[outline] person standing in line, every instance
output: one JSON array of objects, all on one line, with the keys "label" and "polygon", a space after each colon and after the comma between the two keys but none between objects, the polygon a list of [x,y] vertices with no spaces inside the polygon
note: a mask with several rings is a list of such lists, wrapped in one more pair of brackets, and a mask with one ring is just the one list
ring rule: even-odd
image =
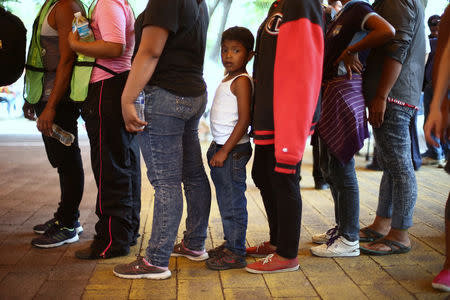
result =
[{"label": "person standing in line", "polygon": [[222,34],[221,43],[221,58],[227,74],[218,87],[212,104],[210,117],[213,140],[207,153],[207,157],[211,172],[211,177],[216,188],[216,194],[222,221],[225,243],[208,251],[209,258],[206,262],[207,267],[214,270],[222,270],[234,268],[244,268],[246,264],[246,234],[248,218],[247,208],[247,200],[245,196],[246,186],[246,166],[251,156],[252,150],[249,137],[247,132],[250,121],[250,106],[253,87],[253,82],[246,70],[247,63],[253,56],[254,37],[248,29],[236,26],[228,29]]},{"label": "person standing in line", "polygon": [[321,163],[325,177],[329,183],[334,202],[336,226],[322,234],[313,235],[312,241],[323,245],[310,248],[313,255],[324,257],[358,256],[360,252],[359,247],[359,194],[358,181],[356,176],[354,155],[363,147],[364,141],[369,135],[365,110],[365,103],[362,91],[362,75],[368,50],[386,43],[394,37],[395,31],[393,27],[377,14],[373,10],[369,3],[363,0],[342,0],[344,6],[330,25],[326,33],[323,84],[323,93],[321,115],[318,125],[318,131],[320,138],[320,145],[321,157],[326,157],[325,164]]},{"label": "person standing in line", "polygon": [[321,83],[324,43],[322,6],[320,0],[281,0],[273,2],[267,17],[259,28],[256,45],[256,55],[254,66],[255,89],[252,119],[252,129],[255,145],[255,153],[252,171],[252,177],[261,194],[268,219],[270,235],[270,240],[246,250],[248,255],[266,258],[246,266],[246,271],[253,273],[268,273],[294,271],[299,268],[297,256],[300,234],[302,205],[300,191],[300,166],[308,135],[311,133],[314,112],[317,106]]},{"label": "person standing in line", "polygon": [[395,37],[385,45],[372,49],[367,60],[367,67],[364,73],[363,84],[364,97],[368,100],[369,112],[369,121],[373,128],[378,154],[377,158],[383,171],[378,198],[378,205],[375,219],[372,224],[360,230],[360,238],[371,242],[360,247],[362,252],[371,255],[384,255],[405,253],[411,250],[411,242],[407,231],[413,224],[413,216],[414,208],[417,197],[417,185],[411,155],[411,140],[409,132],[409,126],[419,104],[424,71],[425,44],[424,21],[424,14],[423,7],[419,0],[376,0],[373,5],[375,11],[392,25],[396,31]]},{"label": "person standing in line", "polygon": [[[133,262],[116,266],[113,271],[116,276],[123,278],[165,279],[172,275],[168,268],[170,256],[183,256],[195,261],[202,261],[208,259],[208,254],[204,248],[207,232],[211,200],[211,192],[209,182],[204,168],[198,134],[198,124],[207,104],[206,86],[203,76],[203,69],[207,30],[209,22],[207,6],[204,0],[151,0],[136,22],[136,37],[138,48],[122,97],[122,111],[127,130],[131,132],[138,132],[141,149],[148,170],[147,175],[155,190],[152,232],[146,251],[145,257],[140,256]],[[182,241],[174,246],[183,210],[183,198],[182,183],[187,204],[186,230]],[[133,102],[143,88],[145,93],[145,121],[138,118]]]},{"label": "person standing in line", "polygon": [[[47,0],[42,6],[33,26],[33,33],[28,54],[25,77],[25,100],[23,110],[25,118],[35,121],[35,114],[38,118],[37,127],[42,135],[48,159],[51,165],[58,170],[61,195],[59,204],[53,218],[44,223],[33,227],[34,232],[43,235],[32,240],[32,245],[42,248],[51,248],[78,241],[83,229],[79,221],[79,205],[82,198],[84,186],[84,173],[78,139],[77,119],[80,115],[80,104],[70,100],[69,96],[71,75],[76,55],[70,48],[66,37],[71,31],[74,11],[83,11],[83,3],[73,0]],[[65,146],[51,136],[54,123],[74,135],[75,139],[70,146]]]},{"label": "person standing in line", "polygon": [[89,247],[75,252],[76,257],[82,259],[92,259],[109,258],[128,255],[130,246],[136,245],[139,228],[141,182],[139,146],[136,135],[126,131],[121,111],[120,96],[123,90],[131,65],[131,58],[134,47],[134,17],[131,6],[126,0],[95,0],[91,5],[89,12],[90,19],[95,41],[91,42],[80,40],[78,34],[69,34],[69,44],[73,50],[86,56],[97,58],[92,70],[87,97],[82,108],[82,116],[85,121],[91,148],[91,163],[98,190],[96,213],[99,219],[95,226],[96,233],[93,241]]}]

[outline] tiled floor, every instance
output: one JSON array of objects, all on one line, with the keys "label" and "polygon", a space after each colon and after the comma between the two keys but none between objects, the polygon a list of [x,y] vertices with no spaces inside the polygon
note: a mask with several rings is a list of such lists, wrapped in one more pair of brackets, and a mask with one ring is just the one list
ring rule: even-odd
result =
[{"label": "tiled floor", "polygon": [[[151,229],[153,193],[143,170],[141,228],[142,237],[127,257],[101,261],[84,261],[74,258],[74,251],[85,247],[92,238],[96,219],[94,212],[96,189],[90,166],[88,141],[84,135],[81,141],[86,177],[85,194],[80,208],[81,214],[80,220],[85,229],[80,242],[52,249],[39,249],[31,246],[30,242],[33,237],[32,226],[51,217],[59,198],[58,174],[49,165],[39,136],[16,136],[0,135],[0,299],[230,299],[421,299],[445,299],[448,294],[435,291],[431,286],[432,279],[441,269],[444,259],[444,207],[450,188],[450,177],[439,168],[423,167],[416,173],[419,185],[419,192],[414,219],[415,225],[410,229],[413,249],[407,254],[383,257],[372,257],[364,255],[354,258],[331,259],[314,257],[309,252],[311,235],[325,230],[333,224],[334,212],[329,191],[315,191],[313,185],[310,148],[306,154],[302,169],[303,222],[299,252],[300,270],[296,272],[265,275],[250,274],[243,270],[237,270],[216,272],[206,269],[203,263],[195,263],[183,258],[172,258],[169,265],[173,275],[170,279],[161,281],[119,279],[112,274],[114,264],[132,261],[135,255],[144,252]],[[368,225],[374,217],[377,201],[378,187],[381,173],[364,170],[365,160],[358,156],[357,165],[361,197],[361,225]],[[247,240],[249,245],[254,245],[266,239],[268,228],[262,203],[259,194],[252,181],[248,179],[248,200],[249,222]],[[222,244],[222,226],[214,197],[212,210],[207,248]],[[183,220],[179,232],[180,238],[184,225]]]}]

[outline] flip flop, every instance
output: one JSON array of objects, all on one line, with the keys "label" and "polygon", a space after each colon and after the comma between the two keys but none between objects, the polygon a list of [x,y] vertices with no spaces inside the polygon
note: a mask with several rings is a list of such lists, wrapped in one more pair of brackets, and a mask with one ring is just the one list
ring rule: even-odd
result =
[{"label": "flip flop", "polygon": [[359,240],[360,243],[373,242],[384,237],[384,235],[368,227],[366,227],[359,230],[364,233],[367,236],[363,237],[360,237]]},{"label": "flip flop", "polygon": [[404,246],[403,244],[388,239],[382,238],[371,243],[370,245],[377,244],[383,244],[388,246],[392,249],[391,250],[385,251],[374,250],[360,246],[360,249],[362,253],[370,255],[382,255],[401,254],[406,253],[410,251],[411,247]]}]

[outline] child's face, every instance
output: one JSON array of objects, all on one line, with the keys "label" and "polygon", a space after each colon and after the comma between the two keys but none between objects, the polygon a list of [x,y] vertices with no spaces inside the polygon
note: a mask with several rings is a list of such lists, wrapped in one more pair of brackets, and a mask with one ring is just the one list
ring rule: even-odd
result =
[{"label": "child's face", "polygon": [[222,62],[227,72],[227,73],[231,73],[238,72],[244,70],[246,65],[248,61],[248,52],[246,48],[239,41],[233,40],[224,40],[221,47],[221,56]]}]

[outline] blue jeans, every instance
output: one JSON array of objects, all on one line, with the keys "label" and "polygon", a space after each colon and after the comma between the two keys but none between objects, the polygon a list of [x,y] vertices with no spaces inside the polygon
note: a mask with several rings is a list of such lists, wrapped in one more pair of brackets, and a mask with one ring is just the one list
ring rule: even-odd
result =
[{"label": "blue jeans", "polygon": [[[427,147],[427,151],[425,152],[424,156],[439,160],[446,158],[446,153],[449,152],[449,147],[448,142],[447,144],[445,140],[440,142],[440,139],[433,134],[430,136],[440,145],[437,147],[432,145],[426,142]],[[423,100],[424,110],[424,122],[426,122],[428,118],[430,111],[430,106],[433,95],[433,90],[432,85],[430,82],[425,88],[424,93]]]},{"label": "blue jeans", "polygon": [[329,183],[335,206],[335,217],[338,228],[338,234],[350,241],[355,241],[359,240],[359,192],[358,183],[355,170],[355,162],[353,157],[350,161],[343,165],[331,152],[322,140],[320,140],[320,161],[322,172],[327,183]]},{"label": "blue jeans", "polygon": [[145,118],[148,124],[139,135],[140,146],[147,168],[147,174],[150,182],[155,189],[152,231],[146,253],[146,257],[153,265],[167,268],[176,238],[183,210],[183,199],[181,183],[183,184],[187,207],[186,231],[184,233],[184,244],[191,250],[203,250],[206,237],[211,201],[211,193],[208,179],[203,164],[198,134],[199,120],[205,109],[207,101],[206,93],[198,97],[181,97],[155,86],[145,86]]},{"label": "blue jeans", "polygon": [[232,252],[238,255],[246,256],[246,247],[245,243],[248,217],[247,208],[247,200],[245,196],[246,186],[246,165],[251,157],[252,149],[250,143],[236,145],[229,154],[222,167],[212,167],[209,162],[212,158],[223,146],[212,142],[207,153],[208,162],[211,170],[211,177],[214,183],[216,190],[216,196],[220,211],[225,239],[225,247]]},{"label": "blue jeans", "polygon": [[379,193],[379,199],[377,211],[378,216],[386,218],[392,218],[391,227],[395,229],[407,229],[412,226],[412,218],[417,196],[417,184],[411,157],[411,141],[409,131],[409,125],[411,120],[415,113],[414,109],[388,102],[386,108],[383,125],[379,128],[374,128],[374,135],[377,146],[379,164],[383,171]]}]

